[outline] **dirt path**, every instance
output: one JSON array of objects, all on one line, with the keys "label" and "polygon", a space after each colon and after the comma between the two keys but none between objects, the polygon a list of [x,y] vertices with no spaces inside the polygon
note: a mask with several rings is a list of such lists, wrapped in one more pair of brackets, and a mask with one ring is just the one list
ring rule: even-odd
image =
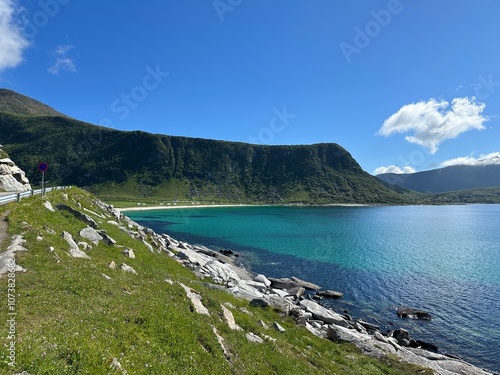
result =
[{"label": "dirt path", "polygon": [[0,253],[3,253],[6,249],[8,245],[7,240],[10,238],[7,231],[8,224],[7,221],[7,217],[10,211],[6,211],[0,215]]}]

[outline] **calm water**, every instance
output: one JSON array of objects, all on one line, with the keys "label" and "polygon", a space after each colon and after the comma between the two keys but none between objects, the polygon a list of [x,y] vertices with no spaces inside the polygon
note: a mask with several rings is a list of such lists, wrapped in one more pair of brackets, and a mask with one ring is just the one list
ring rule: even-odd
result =
[{"label": "calm water", "polygon": [[[332,289],[346,293],[342,300],[325,302],[338,312],[346,310],[354,317],[376,322],[384,329],[406,328],[414,338],[434,343],[444,352],[457,355],[474,364],[495,371],[500,371],[500,205],[468,205],[462,206],[358,207],[248,207],[184,209],[132,212],[126,213],[134,220],[159,232],[164,232],[178,239],[207,246],[214,249],[227,248],[237,251],[243,264],[253,271],[273,277],[285,277],[296,276],[316,283],[327,289]],[[394,306],[401,304],[426,310],[433,316],[433,321],[410,321],[397,318]]]}]

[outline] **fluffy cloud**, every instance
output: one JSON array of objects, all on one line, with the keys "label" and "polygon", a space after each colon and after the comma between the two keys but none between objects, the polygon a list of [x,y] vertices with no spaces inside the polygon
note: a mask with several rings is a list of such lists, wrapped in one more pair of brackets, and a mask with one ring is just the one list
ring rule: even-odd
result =
[{"label": "fluffy cloud", "polygon": [[48,71],[53,74],[59,74],[60,71],[77,72],[77,68],[74,59],[67,56],[68,52],[75,47],[71,45],[60,45],[54,50],[52,54],[56,57],[54,64],[48,68]]},{"label": "fluffy cloud", "polygon": [[0,72],[6,69],[16,67],[22,62],[24,50],[28,47],[29,43],[22,35],[22,29],[16,18],[19,14],[21,10],[16,1],[12,0],[0,0]]},{"label": "fluffy cloud", "polygon": [[444,167],[458,165],[482,166],[487,165],[500,165],[500,152],[492,152],[494,153],[484,154],[480,155],[478,159],[472,156],[460,157],[442,162],[439,167]]},{"label": "fluffy cloud", "polygon": [[416,171],[415,169],[410,166],[405,166],[402,168],[395,165],[392,165],[388,166],[383,166],[376,169],[372,174],[377,175],[387,173],[404,174],[415,173]]},{"label": "fluffy cloud", "polygon": [[409,142],[420,145],[428,149],[430,153],[434,154],[438,149],[439,145],[446,140],[455,138],[465,132],[472,130],[480,130],[484,129],[484,123],[490,119],[482,115],[485,105],[484,103],[477,102],[475,97],[470,98],[464,97],[453,99],[450,106],[449,102],[442,100],[431,99],[426,102],[421,102],[409,104],[402,107],[394,114],[384,121],[382,126],[377,133],[378,135],[389,136],[398,133],[408,133],[413,132],[413,135],[409,135],[404,138]]}]

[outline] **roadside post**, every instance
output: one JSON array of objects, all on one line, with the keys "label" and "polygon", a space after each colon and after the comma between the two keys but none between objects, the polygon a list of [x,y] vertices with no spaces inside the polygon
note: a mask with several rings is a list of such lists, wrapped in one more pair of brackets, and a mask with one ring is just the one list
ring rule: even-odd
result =
[{"label": "roadside post", "polygon": [[38,164],[38,169],[41,173],[42,172],[42,192],[42,196],[46,195],[45,194],[44,177],[45,171],[49,170],[48,169],[48,165],[46,162],[42,162]]}]

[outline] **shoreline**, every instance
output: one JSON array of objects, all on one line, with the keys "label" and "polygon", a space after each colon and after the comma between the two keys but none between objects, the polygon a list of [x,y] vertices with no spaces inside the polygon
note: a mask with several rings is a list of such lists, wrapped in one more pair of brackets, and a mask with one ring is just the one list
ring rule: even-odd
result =
[{"label": "shoreline", "polygon": [[[310,294],[306,292],[308,281],[299,280],[304,284],[288,285],[294,278],[273,279],[248,269],[234,258],[202,245],[194,245],[177,240],[164,233],[159,234],[150,228],[145,227],[132,220],[121,211],[126,209],[117,209],[131,225],[145,230],[150,234],[154,244],[164,244],[163,252],[190,270],[202,280],[208,278],[215,282],[211,286],[228,292],[233,295],[261,306],[271,306],[284,312],[295,320],[297,324],[303,326],[314,335],[331,341],[352,343],[366,355],[377,357],[383,357],[387,355],[394,355],[404,362],[416,364],[432,370],[439,375],[491,375],[495,373],[443,352],[424,347],[431,344],[410,338],[410,333],[403,329],[397,329],[386,334],[381,332],[379,327],[360,319],[354,319],[348,315],[342,315],[310,298]],[[166,209],[204,207],[225,207],[258,206],[256,205],[193,205],[189,206],[156,206],[156,209]],[[152,209],[150,207],[134,207],[136,211]],[[412,342],[419,344],[412,347]]]},{"label": "shoreline", "polygon": [[178,205],[166,205],[144,206],[139,206],[119,208],[114,208],[121,212],[139,211],[156,210],[160,210],[181,209],[204,208],[213,208],[236,207],[372,207],[378,205],[368,204],[346,203],[332,203],[334,204],[315,205],[293,204],[215,204],[211,205],[207,204]]},{"label": "shoreline", "polygon": [[255,207],[268,206],[266,205],[239,204],[219,204],[209,205],[205,204],[201,205],[197,205],[193,204],[194,205],[170,205],[140,206],[134,207],[116,208],[119,212],[130,211],[141,211],[154,210],[158,210],[181,209],[204,208],[210,208],[210,207],[214,208],[231,207]]}]

